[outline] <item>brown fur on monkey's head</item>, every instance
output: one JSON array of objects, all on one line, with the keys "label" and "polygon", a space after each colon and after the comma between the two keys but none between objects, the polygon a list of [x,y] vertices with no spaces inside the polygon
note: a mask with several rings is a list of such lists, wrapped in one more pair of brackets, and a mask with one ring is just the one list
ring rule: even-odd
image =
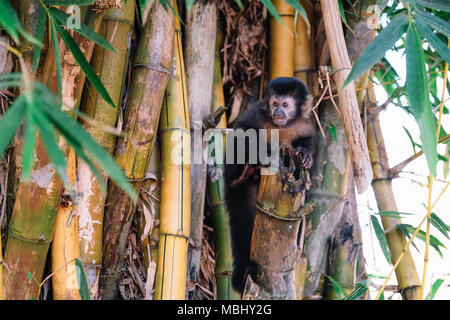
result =
[{"label": "brown fur on monkey's head", "polygon": [[277,126],[284,126],[294,119],[301,118],[309,118],[312,104],[312,97],[306,86],[298,79],[290,77],[279,77],[281,78],[276,78],[269,82],[266,90],[265,97],[266,102],[265,105],[267,114]]}]

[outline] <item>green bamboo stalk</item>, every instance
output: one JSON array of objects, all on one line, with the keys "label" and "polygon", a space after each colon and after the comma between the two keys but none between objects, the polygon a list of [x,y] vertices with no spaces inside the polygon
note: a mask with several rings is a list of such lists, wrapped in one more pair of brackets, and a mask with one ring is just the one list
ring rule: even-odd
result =
[{"label": "green bamboo stalk", "polygon": [[[220,175],[216,181],[212,181],[210,176],[207,180],[207,188],[209,196],[209,202],[212,218],[212,224],[214,231],[214,245],[216,261],[215,266],[215,270],[217,289],[217,299],[222,300],[236,300],[240,299],[240,295],[232,288],[231,281],[233,262],[231,247],[231,236],[228,215],[224,201],[225,183],[223,175]],[[212,113],[225,105],[222,81],[219,50],[223,41],[223,36],[218,28],[216,43],[216,51],[214,67],[214,78]],[[224,114],[217,128],[226,128],[226,118]],[[216,163],[213,165],[219,169],[223,174],[224,170],[223,160],[221,165]]]},{"label": "green bamboo stalk", "polygon": [[[91,62],[93,69],[97,73],[117,108],[113,108],[100,96],[91,83],[87,84],[86,89],[83,94],[82,107],[85,113],[98,124],[90,124],[84,121],[84,126],[94,139],[99,144],[112,154],[114,150],[116,137],[110,132],[104,130],[102,126],[115,127],[120,113],[124,84],[128,69],[128,62],[134,21],[135,7],[135,0],[129,0],[122,4],[122,9],[112,8],[106,13],[99,33],[115,48],[116,53],[98,46],[95,48]],[[85,268],[91,299],[98,296],[98,283],[102,258],[102,237],[104,208],[106,196],[101,190],[101,186],[87,164],[83,160],[78,158],[77,165],[77,187],[80,243],[80,258]],[[102,181],[106,184],[107,178],[105,174]]]},{"label": "green bamboo stalk", "polygon": [[[124,118],[123,130],[128,134],[118,139],[115,154],[115,159],[119,166],[123,168],[127,177],[132,181],[135,189],[139,190],[145,175],[155,141],[158,124],[164,92],[172,67],[174,26],[174,15],[170,9],[166,10],[158,1],[152,8],[149,21],[143,28],[136,55],[130,97]],[[126,241],[134,215],[135,205],[131,199],[116,185],[111,185],[108,190],[107,207],[104,218],[103,247],[102,267],[100,277],[100,293],[103,299],[115,299],[119,296],[118,285]]]}]

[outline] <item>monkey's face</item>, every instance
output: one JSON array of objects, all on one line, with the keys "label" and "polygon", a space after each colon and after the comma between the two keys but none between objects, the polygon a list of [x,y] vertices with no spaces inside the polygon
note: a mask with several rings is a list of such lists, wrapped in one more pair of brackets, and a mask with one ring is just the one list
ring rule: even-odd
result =
[{"label": "monkey's face", "polygon": [[294,97],[288,96],[282,96],[272,95],[269,100],[269,114],[273,122],[278,126],[284,126],[291,120],[295,119],[297,113],[297,109]]}]

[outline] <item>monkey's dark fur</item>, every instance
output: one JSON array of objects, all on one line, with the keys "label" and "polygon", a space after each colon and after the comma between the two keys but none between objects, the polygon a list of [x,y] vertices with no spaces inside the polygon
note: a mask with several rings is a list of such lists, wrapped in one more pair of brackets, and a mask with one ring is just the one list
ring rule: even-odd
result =
[{"label": "monkey's dark fur", "polygon": [[[267,87],[264,99],[250,106],[236,121],[232,128],[245,130],[250,129],[279,129],[279,138],[282,143],[291,146],[303,155],[303,167],[310,169],[312,162],[312,146],[316,131],[315,123],[311,116],[312,98],[307,88],[299,79],[283,77],[272,80]],[[259,174],[255,174],[256,170],[245,170],[246,164],[226,164],[225,170],[226,190],[226,202],[229,213],[231,230],[234,265],[232,279],[233,288],[242,294],[248,273],[254,274],[256,266],[250,261],[250,247],[255,210],[255,205],[259,184]],[[243,178],[243,171],[250,172],[247,176]],[[253,169],[260,168],[254,165]],[[248,147],[247,142],[246,153]]]}]

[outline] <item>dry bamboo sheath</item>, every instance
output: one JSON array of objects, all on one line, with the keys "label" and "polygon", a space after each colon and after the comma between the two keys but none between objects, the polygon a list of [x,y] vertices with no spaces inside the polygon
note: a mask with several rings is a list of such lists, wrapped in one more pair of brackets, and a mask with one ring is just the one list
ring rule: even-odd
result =
[{"label": "dry bamboo sheath", "polygon": [[343,88],[344,82],[352,68],[347,50],[337,1],[333,0],[321,0],[321,4],[326,34],[332,62],[335,72],[334,78],[337,85],[340,105],[340,109],[348,142],[349,152],[353,167],[353,171],[358,192],[362,193],[369,187],[373,176],[365,135],[361,120],[356,94],[354,82],[352,82]]}]

